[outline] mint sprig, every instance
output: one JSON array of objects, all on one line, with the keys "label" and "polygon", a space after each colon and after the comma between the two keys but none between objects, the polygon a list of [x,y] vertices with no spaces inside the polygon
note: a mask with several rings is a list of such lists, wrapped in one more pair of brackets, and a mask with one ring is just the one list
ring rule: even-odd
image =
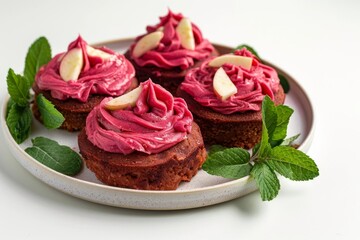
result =
[{"label": "mint sprig", "polygon": [[[35,75],[41,66],[47,63],[51,58],[51,51],[49,43],[45,37],[41,37],[33,43],[29,49],[26,57],[24,75],[16,74],[10,67],[7,77],[7,86],[10,97],[7,107],[6,122],[10,132],[17,143],[21,143],[26,140],[30,133],[32,117],[30,106],[30,89],[34,81]],[[41,96],[36,99],[44,124],[47,128],[58,128],[64,120],[64,118],[61,113],[57,111],[51,103],[42,96]]]},{"label": "mint sprig", "polygon": [[318,176],[319,172],[318,168],[313,160],[304,153],[290,146],[289,146],[299,135],[286,139],[288,122],[294,110],[284,105],[276,106],[267,95],[262,102],[262,134],[261,141],[253,149],[251,155],[246,150],[239,148],[226,148],[217,145],[210,149],[206,162],[203,165],[203,169],[210,174],[221,176],[227,178],[240,178],[249,175],[256,181],[262,200],[270,201],[276,197],[280,189],[280,184],[276,172],[291,180],[301,181],[310,180]]},{"label": "mint sprig", "polygon": [[69,146],[59,145],[56,141],[43,137],[37,137],[32,140],[33,146],[25,149],[28,154],[41,163],[54,170],[67,175],[73,176],[80,172],[82,168],[82,160],[78,153],[74,152]]},{"label": "mint sprig", "polygon": [[[31,102],[30,97],[30,89],[34,81],[35,76],[41,66],[47,63],[51,58],[51,51],[50,46],[46,38],[41,37],[33,43],[29,49],[26,57],[24,75],[17,74],[10,68],[8,72],[7,81],[8,90],[10,98],[7,104],[6,115],[6,122],[10,132],[16,142],[19,144],[26,140],[29,137],[32,123],[32,113],[30,107]],[[27,153],[41,163],[61,173],[72,176],[80,172],[82,168],[82,159],[77,153],[67,146],[60,145],[55,141],[42,137],[37,137],[32,140],[33,146],[25,149]],[[40,93],[35,100],[39,110],[43,124],[48,128],[57,128],[61,126],[64,120],[63,115],[54,107],[55,106]]]}]

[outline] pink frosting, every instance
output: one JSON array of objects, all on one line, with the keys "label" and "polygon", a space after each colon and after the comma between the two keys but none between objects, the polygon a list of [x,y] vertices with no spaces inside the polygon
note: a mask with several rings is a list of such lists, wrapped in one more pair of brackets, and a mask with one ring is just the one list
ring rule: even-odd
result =
[{"label": "pink frosting", "polygon": [[138,58],[131,56],[139,66],[155,66],[166,69],[170,69],[175,67],[179,67],[182,69],[187,69],[194,65],[194,60],[202,60],[210,56],[214,49],[210,42],[202,37],[202,33],[196,25],[192,23],[192,28],[195,41],[195,49],[191,50],[185,49],[181,46],[179,37],[175,30],[178,24],[183,17],[183,14],[175,14],[169,10],[168,14],[164,17],[160,17],[160,23],[156,24],[157,25],[147,27],[147,33],[136,38],[135,43],[130,48],[132,53],[137,41],[147,34],[156,31],[158,28],[163,27],[164,36],[161,41],[158,47],[149,51]]},{"label": "pink frosting", "polygon": [[114,56],[106,60],[104,60],[99,57],[93,57],[88,55],[86,49],[87,43],[79,36],[76,40],[69,44],[68,51],[74,48],[81,48],[83,53],[84,61],[84,65],[77,81],[70,80],[66,82],[60,76],[59,71],[61,60],[65,53],[58,54],[46,65],[40,68],[35,79],[37,86],[42,90],[49,90],[54,98],[62,100],[70,98],[77,99],[82,102],[86,102],[90,94],[97,94],[113,96],[121,95],[129,89],[132,79],[135,75],[135,71],[132,65],[124,56],[104,47],[98,49]]},{"label": "pink frosting", "polygon": [[208,66],[209,60],[210,62],[212,58],[206,61],[198,68],[193,69],[188,72],[183,83],[181,85],[181,89],[190,95],[201,105],[212,109],[223,114],[230,114],[238,112],[253,111],[260,111],[262,101],[265,95],[268,95],[274,101],[274,94],[278,91],[280,82],[276,71],[272,68],[263,64],[249,51],[245,48],[242,49],[235,51],[235,55],[245,56],[253,58],[251,69],[249,71],[241,67],[230,64],[225,64],[222,66],[229,77],[238,89],[237,93],[224,101],[220,99],[215,95],[213,87],[213,78],[218,68]]},{"label": "pink frosting", "polygon": [[96,107],[89,114],[86,121],[86,133],[90,142],[96,146],[108,152],[117,153],[128,154],[134,151],[138,151],[150,154],[160,152],[171,147],[185,139],[190,131],[193,118],[185,102],[182,98],[175,98],[166,90],[159,85],[155,84],[150,80],[141,83],[142,91],[136,103],[135,107],[122,110],[111,111],[104,108],[105,103],[112,99],[111,97],[105,99]]}]

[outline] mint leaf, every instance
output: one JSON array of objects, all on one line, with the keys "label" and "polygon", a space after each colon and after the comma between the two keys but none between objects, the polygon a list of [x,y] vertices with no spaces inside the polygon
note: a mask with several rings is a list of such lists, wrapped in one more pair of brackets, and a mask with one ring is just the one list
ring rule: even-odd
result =
[{"label": "mint leaf", "polygon": [[271,157],[267,162],[271,168],[285,177],[294,180],[301,181],[313,179],[319,175],[319,171],[314,161],[304,153],[291,147],[287,146],[278,146],[273,148],[271,152]]},{"label": "mint leaf", "polygon": [[202,167],[207,173],[214,175],[222,176],[226,178],[240,178],[249,175],[252,166],[249,162],[250,158],[250,154],[246,150],[239,148],[230,148],[216,152],[215,153],[208,155],[207,159]]},{"label": "mint leaf", "polygon": [[29,86],[32,86],[33,82],[34,82],[35,76],[38,71],[40,67],[47,63],[51,60],[51,50],[50,45],[48,41],[45,37],[40,37],[31,45],[26,56],[24,73],[24,77],[28,80]]},{"label": "mint leaf", "polygon": [[10,68],[8,72],[7,79],[7,83],[8,91],[13,101],[15,102],[20,106],[24,106],[28,105],[28,100],[30,96],[29,92],[30,86],[29,86],[27,81],[21,75],[15,74],[15,72]]},{"label": "mint leaf", "polygon": [[257,157],[261,160],[265,160],[270,153],[271,149],[271,147],[269,143],[268,132],[264,122],[263,121],[262,128],[262,135],[258,151],[257,152]]},{"label": "mint leaf", "polygon": [[15,103],[11,97],[10,97],[7,103],[6,113],[5,117],[6,115],[6,119],[7,118],[11,108]]},{"label": "mint leaf", "polygon": [[49,101],[41,94],[39,94],[36,99],[37,104],[40,112],[41,113],[41,117],[45,127],[50,129],[57,128],[61,126],[65,119],[61,113],[55,108],[53,104]]},{"label": "mint leaf", "polygon": [[266,128],[268,133],[267,139],[270,143],[272,141],[272,137],[274,132],[277,127],[277,121],[278,116],[275,104],[274,103],[270,98],[269,96],[265,96],[263,101],[262,104],[262,118],[263,124],[265,124],[262,129]]},{"label": "mint leaf", "polygon": [[221,151],[227,149],[226,147],[219,145],[214,145],[210,146],[208,153],[208,155],[210,155],[216,152]]},{"label": "mint leaf", "polygon": [[253,47],[250,46],[246,44],[242,44],[238,46],[234,49],[237,50],[239,50],[245,47],[247,50],[248,50],[259,59],[260,59],[259,55],[258,54]]},{"label": "mint leaf", "polygon": [[290,90],[290,86],[286,77],[279,73],[278,72],[278,77],[280,81],[280,83],[283,88],[285,93],[288,93]]},{"label": "mint leaf", "polygon": [[28,154],[41,163],[54,170],[64,174],[72,176],[80,172],[82,168],[82,160],[78,153],[77,153],[67,146],[59,145],[56,141],[43,137],[37,137],[32,140],[33,146],[25,149]]},{"label": "mint leaf", "polygon": [[252,155],[254,156],[257,156],[258,151],[260,147],[260,143],[258,143],[253,147],[252,151]]},{"label": "mint leaf", "polygon": [[282,105],[281,105],[274,107],[276,108],[277,120],[276,127],[273,132],[271,138],[271,140],[278,143],[279,142],[281,142],[286,138],[287,134],[287,127],[289,123],[290,118],[294,111],[290,108],[286,106]]},{"label": "mint leaf", "polygon": [[262,200],[265,201],[269,201],[276,197],[277,196],[280,189],[280,184],[278,179],[276,175],[272,169],[265,163],[257,162],[253,167],[250,173],[251,177],[253,177],[255,180],[260,192]]},{"label": "mint leaf", "polygon": [[30,133],[31,124],[32,120],[32,115],[29,104],[24,107],[18,105],[18,104],[15,103],[11,105],[11,106],[6,119],[6,122],[10,132],[16,142],[19,144],[26,140],[28,137]]},{"label": "mint leaf", "polygon": [[291,137],[284,140],[281,144],[281,146],[289,146],[296,140],[300,137],[300,134],[298,134],[296,135]]},{"label": "mint leaf", "polygon": [[262,113],[263,121],[268,132],[268,141],[272,147],[279,146],[287,135],[287,127],[291,116],[293,112],[292,108],[282,105],[276,106],[271,99],[266,95],[262,104]]}]

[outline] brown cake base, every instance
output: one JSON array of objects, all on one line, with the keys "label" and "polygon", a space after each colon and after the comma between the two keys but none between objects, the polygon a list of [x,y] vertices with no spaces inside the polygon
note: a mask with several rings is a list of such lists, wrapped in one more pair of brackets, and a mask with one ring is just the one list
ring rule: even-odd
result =
[{"label": "brown cake base", "polygon": [[[56,99],[51,96],[50,91],[44,91],[40,90],[36,84],[34,84],[33,89],[35,93],[35,99],[40,93],[44,95],[44,97],[52,103],[58,111],[62,113],[65,119],[63,123],[60,128],[65,129],[69,131],[76,131],[81,130],[84,126],[85,128],[86,118],[90,111],[103,100],[105,96],[101,95],[91,95],[87,102],[83,103],[73,99],[62,100]],[[37,104],[35,100],[32,109],[35,118],[42,122],[41,116]]]},{"label": "brown cake base", "polygon": [[[179,88],[176,95],[185,99],[188,105],[189,110],[191,111],[194,117],[194,121],[200,126],[203,137],[205,143],[211,145],[217,144],[229,147],[239,147],[249,149],[259,142],[261,138],[262,126],[262,120],[261,111],[255,112],[236,113],[228,115],[221,114],[201,105],[197,102],[188,94]],[[275,104],[278,105],[283,104],[285,100],[285,94],[281,85],[279,90],[275,95]]]},{"label": "brown cake base", "polygon": [[81,131],[78,137],[78,142],[81,154],[88,168],[95,173],[96,177],[102,182],[108,185],[135,189],[148,190],[175,190],[182,181],[190,181],[204,162],[206,157],[206,150],[201,135],[200,128],[194,122],[192,126],[192,131],[185,140],[162,152],[155,154],[147,154],[139,152],[134,152],[127,155],[116,153],[112,153],[104,151],[92,144],[87,138],[85,128]]},{"label": "brown cake base", "polygon": [[[131,58],[129,50],[123,55],[131,62],[134,67],[136,71],[136,77],[140,82],[144,82],[150,78],[155,83],[159,84],[169,91],[173,95],[175,94],[178,87],[182,83],[187,72],[188,71],[193,68],[199,67],[203,61],[197,61],[191,68],[184,70],[180,68],[164,69],[154,66],[149,66],[143,67],[139,65]],[[210,56],[218,56],[219,54],[217,50],[214,50]]]}]

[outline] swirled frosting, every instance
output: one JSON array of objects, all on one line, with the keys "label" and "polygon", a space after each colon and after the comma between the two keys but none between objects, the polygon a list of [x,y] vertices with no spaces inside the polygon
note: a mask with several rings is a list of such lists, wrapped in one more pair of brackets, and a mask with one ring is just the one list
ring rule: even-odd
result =
[{"label": "swirled frosting", "polygon": [[110,58],[105,60],[101,58],[88,55],[87,50],[86,51],[88,44],[79,36],[76,40],[69,44],[68,51],[74,48],[81,48],[84,60],[84,65],[77,80],[64,81],[61,77],[59,71],[61,61],[66,52],[58,54],[47,64],[40,68],[35,78],[37,86],[42,90],[49,90],[53,98],[64,100],[69,98],[76,99],[82,102],[86,102],[90,94],[98,94],[112,96],[120,95],[127,91],[130,87],[132,78],[135,76],[135,71],[132,65],[124,56],[113,51],[105,47],[97,48],[100,50],[112,56]]},{"label": "swirled frosting", "polygon": [[87,118],[86,125],[86,133],[90,142],[96,146],[108,152],[117,153],[128,154],[134,151],[144,152],[149,154],[161,152],[171,147],[185,139],[190,131],[193,118],[185,102],[182,98],[175,98],[167,91],[159,85],[155,84],[150,80],[141,83],[142,91],[136,103],[135,107],[121,110],[117,110],[111,111],[104,108],[105,103],[111,100],[111,97],[106,98],[96,107],[91,111]]},{"label": "swirled frosting", "polygon": [[213,78],[218,68],[208,66],[208,64],[212,59],[212,58],[206,61],[198,68],[193,69],[188,72],[183,83],[181,85],[181,89],[193,97],[193,99],[203,106],[208,107],[219,113],[226,114],[238,113],[249,111],[260,111],[262,101],[265,95],[268,95],[274,101],[274,94],[278,91],[280,82],[276,71],[271,67],[263,64],[249,51],[245,48],[234,52],[235,55],[244,56],[253,58],[251,69],[247,70],[244,68],[230,64],[224,64],[222,67],[225,71],[238,90],[238,92],[226,100],[224,102],[215,95],[213,87]]},{"label": "swirled frosting", "polygon": [[164,17],[160,17],[160,22],[153,26],[147,26],[147,33],[136,38],[135,41],[130,48],[131,53],[132,53],[137,41],[147,34],[163,28],[164,37],[162,39],[158,47],[147,52],[138,58],[137,58],[130,54],[134,61],[140,66],[156,66],[160,68],[167,69],[178,67],[184,70],[194,65],[194,60],[202,60],[210,56],[214,49],[210,42],[202,37],[202,33],[196,25],[192,23],[192,29],[195,41],[195,50],[190,50],[186,49],[181,46],[180,39],[176,31],[176,27],[183,17],[182,13],[176,14],[169,10],[168,14]]}]

